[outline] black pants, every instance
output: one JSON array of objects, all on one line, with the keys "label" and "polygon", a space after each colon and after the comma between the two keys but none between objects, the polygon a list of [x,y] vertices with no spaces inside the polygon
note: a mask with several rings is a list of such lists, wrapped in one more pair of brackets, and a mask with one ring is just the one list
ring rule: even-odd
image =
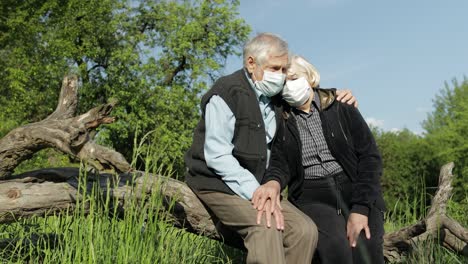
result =
[{"label": "black pants", "polygon": [[[303,193],[296,202],[300,209],[306,214],[313,219],[317,226],[319,231],[319,237],[316,255],[312,263],[333,264],[339,263],[344,264],[348,263],[353,264],[384,263],[383,252],[383,236],[384,232],[383,223],[383,211],[376,206],[370,208],[368,220],[371,236],[369,240],[365,237],[364,231],[362,231],[358,240],[357,246],[354,248],[350,247],[346,234],[346,230],[347,220],[349,216],[349,210],[352,188],[351,184],[347,176],[342,173],[336,176],[317,180],[304,180],[304,186]],[[319,262],[315,262],[318,258]]]}]

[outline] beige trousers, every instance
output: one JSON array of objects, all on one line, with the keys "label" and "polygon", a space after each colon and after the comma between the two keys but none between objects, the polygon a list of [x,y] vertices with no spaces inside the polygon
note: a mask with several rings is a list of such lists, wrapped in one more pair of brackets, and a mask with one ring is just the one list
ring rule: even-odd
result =
[{"label": "beige trousers", "polygon": [[231,195],[219,192],[209,191],[202,191],[197,193],[198,197],[204,202],[222,223],[236,231],[242,238],[247,251],[247,264],[282,264],[286,263],[291,264],[310,264],[317,244],[318,236],[317,228],[313,221],[285,199],[281,202],[285,225],[284,231],[278,231],[273,217],[272,216],[271,228],[266,227],[265,218],[259,226],[256,223],[257,210],[252,207],[251,202],[236,195]]}]

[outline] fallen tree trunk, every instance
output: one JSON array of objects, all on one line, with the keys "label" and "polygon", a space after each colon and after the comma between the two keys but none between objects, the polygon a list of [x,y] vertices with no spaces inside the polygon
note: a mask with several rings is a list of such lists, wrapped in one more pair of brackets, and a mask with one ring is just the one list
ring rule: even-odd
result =
[{"label": "fallen tree trunk", "polygon": [[[166,202],[166,209],[174,226],[182,228],[190,232],[221,241],[233,247],[244,249],[243,243],[237,235],[231,230],[212,217],[197,197],[185,183],[171,178],[138,171],[130,173],[122,173],[117,178],[115,174],[101,174],[96,177],[88,175],[91,180],[87,182],[86,190],[91,190],[94,184],[98,184],[103,196],[108,192],[119,202],[113,206],[118,206],[122,214],[128,199],[147,197],[153,193],[161,194]],[[79,198],[82,194],[79,189],[79,182],[80,172],[79,168],[52,168],[28,172],[15,176],[8,180],[0,181],[0,223],[10,223],[19,219],[34,216],[44,216],[62,212],[72,213]]]},{"label": "fallen tree trunk", "polygon": [[[185,229],[191,232],[219,240],[221,239],[220,232],[224,234],[224,241],[240,248],[238,237],[234,242],[230,233],[213,219],[205,208],[190,189],[182,182],[169,178],[141,172],[133,172],[137,175],[129,173],[120,174],[116,183],[115,178],[112,174],[102,174],[87,183],[98,182],[104,194],[111,185],[111,194],[121,202],[120,206],[125,209],[125,200],[132,197],[158,192],[166,199],[174,202],[170,212],[174,220],[174,225]],[[0,181],[0,222],[8,222],[23,217],[28,217],[34,215],[43,215],[64,210],[73,211],[78,195],[78,186],[79,168],[58,168],[41,170],[25,173],[17,176],[13,179]],[[398,262],[421,242],[431,239],[438,241],[444,246],[467,257],[468,230],[446,215],[446,203],[451,194],[451,184],[453,163],[449,163],[441,168],[439,189],[433,199],[431,208],[426,218],[415,224],[384,235],[384,255],[387,261]]]},{"label": "fallen tree trunk", "polygon": [[[111,149],[96,145],[92,140],[92,131],[102,124],[112,123],[116,119],[108,117],[116,102],[96,107],[81,115],[75,116],[77,102],[77,78],[72,76],[64,79],[57,109],[44,120],[17,128],[8,133],[0,142],[0,223],[5,223],[36,215],[42,216],[53,213],[66,211],[71,212],[82,195],[78,189],[81,171],[77,168],[67,168],[45,169],[25,173],[18,175],[12,175],[13,171],[20,162],[29,158],[36,152],[44,148],[55,148],[71,156],[84,161],[100,172],[111,169],[112,174],[87,175],[93,179],[86,183],[90,188],[93,183],[98,183],[105,194],[108,190],[119,201],[117,205],[125,209],[125,201],[129,198],[141,198],[142,194],[159,193],[171,205],[166,208],[174,221],[174,225],[204,236],[219,240],[223,238],[226,243],[242,248],[241,241],[214,219],[190,189],[183,183],[173,179],[131,170],[130,165],[121,154]],[[415,224],[384,235],[384,255],[387,261],[398,262],[420,242],[433,239],[438,240],[440,244],[460,254],[468,256],[468,230],[446,215],[446,204],[451,194],[453,162],[443,166],[440,174],[439,187],[426,218]]]},{"label": "fallen tree trunk", "polygon": [[[18,175],[11,179],[0,181],[0,222],[6,223],[22,218],[37,215],[41,216],[67,210],[72,212],[80,194],[78,189],[80,172],[79,168],[56,168],[33,171]],[[116,177],[112,174],[101,174],[97,177],[88,176],[91,180],[87,182],[87,189],[91,190],[93,184],[98,183],[102,192],[106,193],[111,185],[110,193],[121,202],[121,206],[125,209],[125,199],[139,197],[154,192],[161,193],[167,201],[174,201],[171,205],[171,212],[176,226],[184,227],[190,231],[201,234],[214,239],[221,239],[209,214],[195,195],[184,183],[171,178],[136,171],[132,173],[123,173]]]}]

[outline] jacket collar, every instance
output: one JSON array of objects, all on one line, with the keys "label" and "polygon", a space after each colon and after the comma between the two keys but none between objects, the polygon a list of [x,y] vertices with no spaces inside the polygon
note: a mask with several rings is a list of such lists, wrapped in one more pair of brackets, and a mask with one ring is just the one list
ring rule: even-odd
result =
[{"label": "jacket collar", "polygon": [[313,99],[318,101],[317,105],[319,106],[320,111],[324,110],[328,108],[332,105],[336,98],[336,89],[334,88],[325,90],[320,88],[314,88],[315,97],[317,97]]}]

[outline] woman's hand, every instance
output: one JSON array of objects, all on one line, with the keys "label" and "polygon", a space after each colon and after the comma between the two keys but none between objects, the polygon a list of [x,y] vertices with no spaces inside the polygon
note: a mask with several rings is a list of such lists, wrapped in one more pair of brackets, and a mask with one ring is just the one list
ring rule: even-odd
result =
[{"label": "woman's hand", "polygon": [[369,227],[368,226],[368,217],[364,215],[357,213],[351,213],[348,219],[347,226],[347,237],[349,241],[351,247],[356,247],[357,243],[357,240],[362,230],[364,230],[367,239],[370,239],[371,236]]}]

